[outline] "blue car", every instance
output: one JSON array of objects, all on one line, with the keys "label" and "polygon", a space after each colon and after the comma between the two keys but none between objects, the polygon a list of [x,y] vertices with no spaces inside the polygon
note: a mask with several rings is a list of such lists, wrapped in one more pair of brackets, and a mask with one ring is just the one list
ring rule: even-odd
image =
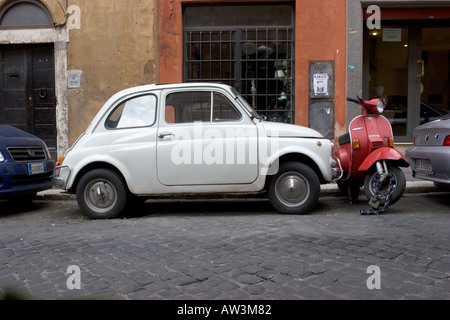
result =
[{"label": "blue car", "polygon": [[53,178],[53,174],[55,163],[51,158],[46,144],[39,138],[31,134],[21,130],[4,124],[0,124],[0,199],[6,199],[22,201],[32,201],[35,197],[37,192],[52,188]]}]

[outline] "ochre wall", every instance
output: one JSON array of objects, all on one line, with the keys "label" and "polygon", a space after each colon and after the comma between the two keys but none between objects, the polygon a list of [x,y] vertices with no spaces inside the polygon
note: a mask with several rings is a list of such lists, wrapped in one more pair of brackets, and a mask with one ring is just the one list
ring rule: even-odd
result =
[{"label": "ochre wall", "polygon": [[87,127],[97,112],[110,96],[123,89],[134,86],[158,82],[158,57],[156,20],[155,16],[156,0],[70,0],[68,5],[78,5],[81,10],[81,29],[70,30],[68,49],[68,70],[82,70],[81,89],[68,89],[69,115],[69,127],[70,143],[74,142],[77,138]]}]

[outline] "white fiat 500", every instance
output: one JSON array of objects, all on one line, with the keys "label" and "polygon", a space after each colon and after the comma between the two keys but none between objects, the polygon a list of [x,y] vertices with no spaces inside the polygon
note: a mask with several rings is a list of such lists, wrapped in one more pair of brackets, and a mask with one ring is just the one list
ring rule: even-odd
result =
[{"label": "white fiat 500", "polygon": [[128,203],[137,199],[156,195],[230,193],[252,193],[266,190],[271,204],[280,213],[308,213],[316,204],[320,194],[320,184],[332,182],[335,164],[332,158],[332,143],[315,130],[299,126],[264,121],[235,89],[226,85],[207,83],[187,83],[166,85],[149,85],[132,88],[117,93],[106,102],[87,129],[58,163],[54,179],[56,186],[75,194],[80,207],[85,214],[93,218],[113,218],[124,212]]}]

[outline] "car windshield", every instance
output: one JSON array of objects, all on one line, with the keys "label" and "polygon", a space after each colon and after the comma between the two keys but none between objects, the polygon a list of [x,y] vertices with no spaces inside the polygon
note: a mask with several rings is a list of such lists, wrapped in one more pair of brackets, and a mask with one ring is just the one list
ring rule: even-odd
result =
[{"label": "car windshield", "polygon": [[236,89],[232,87],[232,89],[231,87],[233,93],[236,97],[236,100],[240,102],[244,107],[251,115],[251,116],[260,120],[263,118],[251,107],[251,106],[242,96],[242,95],[238,93]]}]

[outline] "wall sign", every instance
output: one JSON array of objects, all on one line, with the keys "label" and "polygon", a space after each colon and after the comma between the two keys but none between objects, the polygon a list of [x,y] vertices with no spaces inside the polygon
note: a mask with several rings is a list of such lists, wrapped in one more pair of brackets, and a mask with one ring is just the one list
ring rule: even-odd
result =
[{"label": "wall sign", "polygon": [[76,88],[81,88],[81,77],[82,71],[80,70],[70,70],[72,71],[68,71],[68,77],[67,79],[68,83],[68,87],[69,89]]},{"label": "wall sign", "polygon": [[402,33],[402,29],[400,28],[384,28],[383,31],[383,36],[382,38],[383,42],[401,42]]}]

